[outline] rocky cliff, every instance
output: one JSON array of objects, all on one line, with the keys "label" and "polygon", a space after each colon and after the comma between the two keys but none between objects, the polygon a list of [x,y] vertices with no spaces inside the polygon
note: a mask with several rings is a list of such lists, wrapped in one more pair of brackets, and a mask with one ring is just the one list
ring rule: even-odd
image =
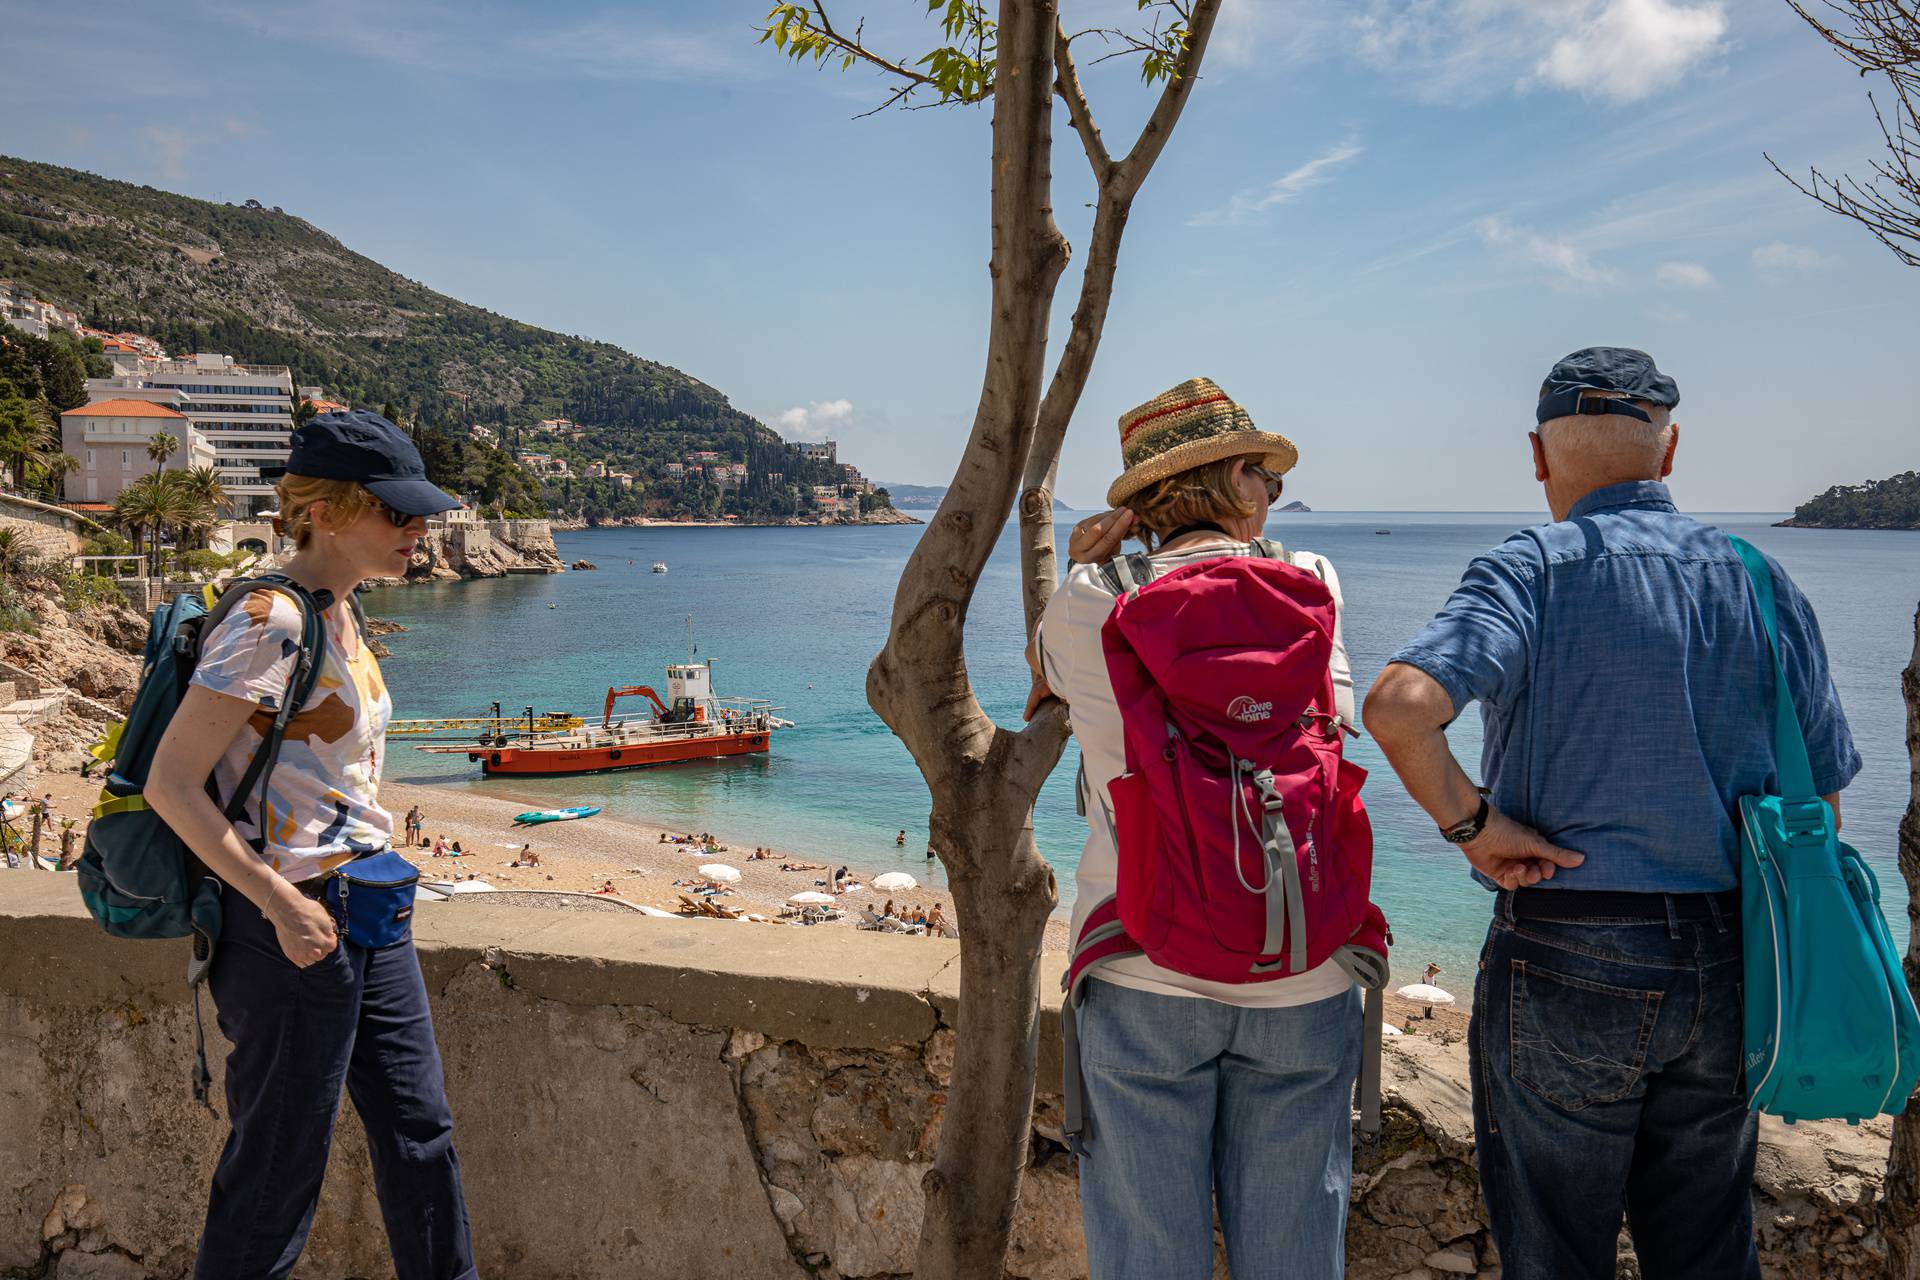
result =
[{"label": "rocky cliff", "polygon": [[404,579],[375,581],[377,585],[479,578],[494,578],[523,573],[559,573],[566,568],[555,547],[550,523],[545,520],[498,520],[429,528]]}]

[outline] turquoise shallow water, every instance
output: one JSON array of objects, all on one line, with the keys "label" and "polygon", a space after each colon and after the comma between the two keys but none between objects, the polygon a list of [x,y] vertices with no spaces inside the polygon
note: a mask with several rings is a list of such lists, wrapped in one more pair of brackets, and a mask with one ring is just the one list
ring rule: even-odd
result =
[{"label": "turquoise shallow water", "polygon": [[[407,625],[384,668],[399,716],[477,714],[490,702],[598,712],[609,684],[661,683],[664,665],[686,655],[686,615],[693,614],[699,656],[714,659],[719,693],[771,697],[799,727],[777,735],[771,756],[597,776],[485,783],[463,756],[431,756],[391,743],[388,776],[400,781],[506,792],[546,807],[601,803],[610,812],[883,869],[897,865],[925,879],[926,790],[908,754],[864,703],[864,670],[883,639],[895,580],[921,529],[912,526],[799,529],[611,529],[559,534],[562,558],[592,560],[599,571],[389,589],[367,596],[369,612]],[[1906,941],[1905,898],[1895,863],[1895,831],[1908,788],[1898,674],[1910,651],[1912,611],[1920,597],[1920,533],[1774,530],[1767,516],[1715,516],[1716,522],[1776,555],[1816,604],[1866,770],[1842,799],[1847,835],[1874,863],[1898,942]],[[1469,557],[1539,516],[1525,514],[1315,513],[1274,518],[1269,534],[1330,556],[1340,571],[1348,603],[1347,636],[1360,692],[1444,599]],[[1370,739],[1352,745],[1353,759],[1373,772],[1365,794],[1376,832],[1376,894],[1396,929],[1395,969],[1403,973],[1432,959],[1460,978],[1470,972],[1488,916],[1487,897],[1394,780]],[[983,705],[1005,723],[1017,723],[1026,688],[1013,539],[1003,537],[968,619],[972,679]],[[1044,788],[1035,816],[1036,838],[1068,897],[1084,829],[1072,806],[1073,748]],[[1477,774],[1478,716],[1465,716],[1453,734],[1456,753]],[[671,565],[666,576],[649,572],[656,558]]]}]

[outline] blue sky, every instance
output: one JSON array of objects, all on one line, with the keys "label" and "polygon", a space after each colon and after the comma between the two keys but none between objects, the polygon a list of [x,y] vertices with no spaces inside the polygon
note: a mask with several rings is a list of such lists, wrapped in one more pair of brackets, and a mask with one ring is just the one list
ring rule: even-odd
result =
[{"label": "blue sky", "polygon": [[[1776,0],[1230,0],[1201,85],[1133,212],[1105,341],[1063,457],[1061,496],[1091,506],[1117,470],[1116,415],[1184,377],[1206,374],[1302,448],[1290,493],[1324,509],[1532,509],[1542,505],[1526,455],[1532,393],[1556,357],[1591,342],[1647,347],[1683,387],[1677,495],[1695,510],[1783,510],[1823,487],[1920,467],[1920,278],[1858,229],[1801,198],[1765,164],[1863,173],[1880,148],[1862,83]],[[8,74],[0,83],[0,150],[212,199],[280,204],[409,277],[520,319],[611,341],[699,376],[790,436],[840,438],[843,455],[882,479],[941,484],[958,456],[980,382],[986,317],[986,113],[938,109],[852,119],[882,96],[876,76],[794,68],[753,43],[766,3],[645,4],[320,0],[177,0],[167,5],[0,0]],[[1151,105],[1132,68],[1116,61],[1087,75],[1109,145],[1124,148]],[[875,44],[906,54],[936,42],[916,0],[829,5],[838,20],[865,14]],[[1088,166],[1062,118],[1054,164],[1060,221],[1078,249],[1090,219]],[[1124,0],[1065,0],[1071,27],[1127,22]],[[1072,268],[1063,285],[1057,336],[1079,283]]]}]

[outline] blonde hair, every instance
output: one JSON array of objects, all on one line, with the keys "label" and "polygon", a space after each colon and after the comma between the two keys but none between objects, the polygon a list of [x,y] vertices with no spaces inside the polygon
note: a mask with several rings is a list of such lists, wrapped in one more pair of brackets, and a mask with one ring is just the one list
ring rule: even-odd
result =
[{"label": "blonde hair", "polygon": [[1264,455],[1248,454],[1212,461],[1147,485],[1128,499],[1124,506],[1136,515],[1136,531],[1151,552],[1172,532],[1186,525],[1249,517],[1258,511],[1257,505],[1242,498],[1232,482],[1232,472],[1236,463],[1258,464]]},{"label": "blonde hair", "polygon": [[328,506],[324,527],[335,530],[346,527],[372,504],[372,496],[355,481],[309,477],[288,473],[281,478],[276,487],[280,507],[279,524],[281,534],[293,539],[297,548],[305,548],[311,540],[312,534],[323,522],[317,519],[312,508],[323,500]]}]

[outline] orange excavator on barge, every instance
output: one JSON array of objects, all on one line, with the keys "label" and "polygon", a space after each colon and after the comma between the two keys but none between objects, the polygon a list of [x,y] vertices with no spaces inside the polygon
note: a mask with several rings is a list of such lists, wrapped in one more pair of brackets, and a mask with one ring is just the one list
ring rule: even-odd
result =
[{"label": "orange excavator on barge", "polygon": [[[510,739],[501,734],[472,743],[419,746],[419,750],[437,753],[464,753],[489,775],[554,775],[615,771],[656,765],[768,752],[773,732],[795,726],[776,715],[780,709],[764,699],[718,697],[713,694],[711,662],[689,662],[667,666],[667,698],[645,685],[609,688],[601,721],[555,732],[518,732]],[[653,704],[653,715],[614,717],[615,704],[624,697],[644,697]]]}]

